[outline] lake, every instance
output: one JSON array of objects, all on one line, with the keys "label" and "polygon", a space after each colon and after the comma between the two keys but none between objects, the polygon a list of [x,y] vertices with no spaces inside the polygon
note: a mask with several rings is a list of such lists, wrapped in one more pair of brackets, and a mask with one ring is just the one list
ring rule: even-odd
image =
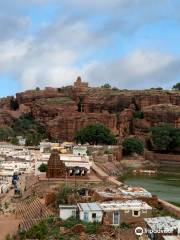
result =
[{"label": "lake", "polygon": [[142,187],[146,189],[153,194],[164,200],[171,202],[179,206],[180,206],[180,176],[168,175],[162,175],[150,176],[144,175],[139,176],[127,175],[123,179],[126,184],[134,186],[138,186]]}]

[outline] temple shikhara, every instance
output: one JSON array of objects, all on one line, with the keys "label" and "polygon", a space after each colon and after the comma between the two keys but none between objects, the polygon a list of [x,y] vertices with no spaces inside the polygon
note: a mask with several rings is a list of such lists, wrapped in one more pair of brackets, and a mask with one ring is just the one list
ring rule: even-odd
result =
[{"label": "temple shikhara", "polygon": [[47,175],[46,173],[47,178],[55,178],[62,177],[62,178],[66,176],[66,172],[67,170],[64,163],[61,160],[60,162],[60,157],[58,151],[54,150],[52,151],[54,152],[52,152],[48,162],[48,168]]},{"label": "temple shikhara", "polygon": [[89,172],[90,174],[90,167],[91,163],[89,162],[89,158],[87,155],[85,156],[73,154],[58,154],[60,153],[56,150],[53,150],[48,161],[48,169],[46,175],[47,178],[63,178],[73,176],[86,176]]}]

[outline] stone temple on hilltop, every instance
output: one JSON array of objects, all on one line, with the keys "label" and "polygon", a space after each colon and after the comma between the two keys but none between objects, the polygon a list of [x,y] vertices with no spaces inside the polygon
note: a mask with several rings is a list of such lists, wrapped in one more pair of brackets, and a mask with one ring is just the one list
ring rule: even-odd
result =
[{"label": "stone temple on hilltop", "polygon": [[86,82],[82,82],[81,77],[79,76],[76,81],[75,83],[74,81],[74,88],[78,91],[86,91],[88,88],[88,83]]}]

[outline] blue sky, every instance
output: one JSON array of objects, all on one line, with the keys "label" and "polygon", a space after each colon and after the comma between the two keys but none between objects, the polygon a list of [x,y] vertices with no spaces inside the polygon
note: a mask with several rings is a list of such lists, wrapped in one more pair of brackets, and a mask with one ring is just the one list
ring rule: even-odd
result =
[{"label": "blue sky", "polygon": [[132,89],[143,89],[160,86],[166,89],[170,88],[179,80],[180,70],[180,16],[178,11],[180,6],[179,0],[161,0],[155,1],[151,0],[115,0],[111,1],[107,0],[60,0],[12,0],[0,0],[0,79],[1,85],[0,92],[0,96],[12,95],[20,91],[34,88],[38,86],[42,88],[46,86],[59,87],[72,84],[78,75],[81,75],[84,80],[89,82],[93,86],[101,85],[108,82],[112,85],[123,89],[127,88]]}]

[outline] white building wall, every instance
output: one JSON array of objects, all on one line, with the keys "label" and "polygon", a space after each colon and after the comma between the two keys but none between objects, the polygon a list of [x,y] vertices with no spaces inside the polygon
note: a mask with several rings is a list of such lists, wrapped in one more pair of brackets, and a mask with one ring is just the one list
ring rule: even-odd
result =
[{"label": "white building wall", "polygon": [[72,209],[74,208],[68,209],[61,209],[60,207],[59,213],[59,217],[63,220],[65,220],[73,216],[75,217],[76,208]]}]

